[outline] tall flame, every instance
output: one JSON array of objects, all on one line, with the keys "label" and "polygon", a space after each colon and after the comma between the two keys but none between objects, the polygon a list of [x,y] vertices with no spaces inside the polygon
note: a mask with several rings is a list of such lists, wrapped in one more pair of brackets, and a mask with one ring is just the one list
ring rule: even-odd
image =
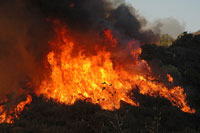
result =
[{"label": "tall flame", "polygon": [[[168,88],[162,83],[155,80],[155,77],[149,76],[144,75],[139,72],[133,72],[130,70],[126,70],[123,66],[119,64],[114,67],[111,58],[111,52],[104,50],[97,50],[97,54],[88,57],[81,52],[79,52],[77,56],[72,56],[73,48],[77,45],[71,37],[66,28],[65,27],[57,31],[57,35],[58,39],[52,42],[51,41],[51,45],[56,46],[61,50],[54,49],[53,47],[51,52],[47,55],[47,59],[50,66],[51,72],[50,77],[42,81],[40,88],[36,90],[37,95],[43,95],[47,97],[47,98],[51,98],[58,102],[64,103],[69,105],[74,104],[75,101],[80,100],[85,100],[91,102],[95,104],[99,104],[103,109],[109,110],[120,109],[120,100],[130,104],[134,106],[139,106],[139,103],[130,98],[128,94],[132,89],[138,88],[140,93],[144,95],[149,95],[155,97],[163,97],[167,99],[175,106],[179,107],[182,111],[194,114],[195,110],[190,108],[187,104],[186,99],[186,94],[184,93],[184,89],[178,86],[172,88]],[[104,31],[106,37],[110,39],[111,43],[116,45],[116,40],[112,35],[110,30]],[[132,67],[137,67],[142,64],[149,68],[147,63],[138,59],[138,63]],[[142,53],[140,48],[138,52],[132,51],[132,55]]]},{"label": "tall flame", "polygon": [[[138,59],[142,51],[141,48],[133,48],[135,41],[130,41],[128,44],[130,50],[130,54],[134,60],[134,63],[127,65],[134,69],[127,68],[125,64],[116,63],[115,66],[112,60],[111,52],[105,49],[95,49],[96,53],[95,55],[86,56],[81,50],[77,56],[73,56],[73,50],[77,45],[68,32],[66,26],[56,30],[57,32],[57,39],[49,44],[53,45],[52,46],[52,50],[48,53],[47,58],[50,67],[51,73],[42,81],[40,87],[34,90],[37,95],[42,95],[50,99],[50,98],[60,103],[64,103],[68,105],[72,105],[78,100],[82,100],[90,102],[94,104],[99,104],[103,109],[110,110],[120,109],[120,101],[123,101],[131,105],[136,106],[140,104],[128,95],[132,90],[137,88],[140,94],[147,95],[154,97],[162,97],[167,99],[171,102],[173,106],[177,106],[179,108],[184,112],[191,113],[195,113],[195,110],[190,108],[187,103],[186,98],[186,94],[184,93],[184,89],[179,86],[168,88],[164,83],[158,82],[157,78],[152,76],[151,69],[148,65],[146,61]],[[12,124],[16,118],[19,118],[19,115],[23,110],[26,105],[31,103],[32,99],[31,95],[27,95],[27,99],[21,102],[13,109],[7,109],[4,104],[0,104],[0,123],[7,123]],[[107,43],[114,48],[117,47],[118,43],[116,38],[112,33],[110,29],[103,31],[105,36],[106,43]],[[171,84],[173,82],[173,78],[168,74],[167,75],[168,80]],[[9,99],[5,99],[2,103],[7,103]],[[140,70],[147,71],[148,73],[143,72]]]}]

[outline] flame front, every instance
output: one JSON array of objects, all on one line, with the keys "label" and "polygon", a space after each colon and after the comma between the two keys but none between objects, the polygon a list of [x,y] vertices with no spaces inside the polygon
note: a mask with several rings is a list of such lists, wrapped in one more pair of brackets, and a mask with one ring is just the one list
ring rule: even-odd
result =
[{"label": "flame front", "polygon": [[[26,105],[31,103],[32,99],[33,98],[29,95],[28,95],[26,100],[21,102],[18,104],[17,105],[14,109],[6,109],[4,105],[0,105],[0,123],[6,123],[11,124],[13,123],[15,118],[18,118],[19,114],[24,110],[24,108]],[[7,101],[8,100],[4,101],[7,102]]]},{"label": "flame front", "polygon": [[[176,86],[172,88],[169,88],[164,84],[160,82],[154,76],[153,78],[151,70],[146,61],[138,59],[141,52],[141,48],[134,48],[135,41],[128,41],[129,51],[134,63],[125,64],[115,63],[114,65],[112,58],[112,53],[105,48],[99,49],[94,49],[97,54],[86,56],[81,50],[75,57],[73,54],[73,49],[78,46],[67,31],[66,27],[62,27],[61,29],[57,29],[57,39],[49,44],[52,45],[52,50],[48,53],[47,58],[50,68],[50,75],[46,75],[46,78],[41,83],[39,88],[35,89],[35,93],[38,95],[42,95],[50,99],[50,98],[60,103],[64,103],[68,105],[72,105],[78,100],[88,101],[94,104],[99,104],[103,109],[110,110],[120,109],[120,100],[134,106],[139,106],[139,103],[128,95],[132,90],[137,88],[140,94],[155,97],[162,97],[167,99],[171,102],[173,106],[176,106],[186,113],[193,113],[196,111],[188,106],[186,99],[186,95],[183,88]],[[10,109],[5,106],[8,102],[6,98],[0,106],[0,123],[7,123],[12,124],[16,118],[19,118],[19,115],[23,110],[26,105],[31,103],[32,99],[31,95],[27,95],[27,99],[21,102],[16,106]],[[103,31],[106,43],[113,48],[117,47],[118,43],[117,39],[112,34],[111,30],[108,29]],[[173,78],[167,73],[168,82],[173,83]],[[128,69],[127,66],[131,66]]]},{"label": "flame front", "polygon": [[[194,114],[195,110],[190,108],[187,104],[186,99],[186,94],[184,93],[184,89],[179,86],[172,88],[168,88],[162,83],[156,81],[154,77],[150,76],[146,76],[138,72],[133,72],[130,70],[126,70],[123,66],[119,65],[114,67],[111,58],[111,52],[104,50],[97,50],[96,55],[88,56],[85,55],[80,51],[77,56],[72,56],[73,48],[77,45],[70,36],[70,33],[68,33],[66,28],[62,28],[62,30],[57,30],[58,39],[50,43],[53,46],[59,47],[59,51],[52,47],[52,51],[47,55],[47,59],[50,66],[51,72],[50,77],[42,81],[40,88],[36,90],[37,95],[43,95],[47,97],[47,98],[51,98],[58,102],[63,103],[70,105],[74,104],[78,100],[85,100],[94,104],[98,104],[104,109],[109,110],[120,109],[120,100],[130,104],[134,106],[139,106],[139,104],[128,96],[128,94],[132,89],[138,88],[140,93],[144,95],[149,95],[155,97],[163,97],[167,99],[175,106],[179,107],[182,111]],[[138,59],[138,63],[132,66],[137,68],[140,64],[149,68],[146,62]],[[110,31],[104,31],[107,38],[110,38],[112,45],[114,36],[112,36]],[[142,49],[139,49],[140,52],[135,52],[136,53],[140,54]],[[116,46],[116,39],[114,39],[114,43]],[[132,55],[134,55],[134,50],[132,51]]]}]

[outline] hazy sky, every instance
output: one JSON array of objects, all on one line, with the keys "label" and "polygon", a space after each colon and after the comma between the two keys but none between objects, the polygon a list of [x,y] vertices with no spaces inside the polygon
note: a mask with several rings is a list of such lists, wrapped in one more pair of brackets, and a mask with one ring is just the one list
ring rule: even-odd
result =
[{"label": "hazy sky", "polygon": [[185,22],[185,27],[187,31],[192,32],[196,32],[194,31],[200,30],[200,0],[125,0],[128,2],[132,4],[138,12],[148,20],[151,22],[152,22],[157,19],[163,19],[168,17],[172,17],[177,19],[181,24],[184,24]]}]

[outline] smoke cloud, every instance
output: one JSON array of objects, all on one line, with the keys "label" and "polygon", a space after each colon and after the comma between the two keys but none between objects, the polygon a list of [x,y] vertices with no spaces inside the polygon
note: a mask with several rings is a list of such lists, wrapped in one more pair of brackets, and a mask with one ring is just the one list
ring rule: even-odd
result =
[{"label": "smoke cloud", "polygon": [[157,31],[158,31],[162,34],[169,34],[171,37],[176,38],[177,38],[177,36],[185,31],[185,23],[180,23],[177,19],[170,17],[169,18],[159,19],[154,22],[153,21],[152,27],[157,27]]},{"label": "smoke cloud", "polygon": [[5,94],[10,93],[21,94],[21,90],[20,88],[24,86],[24,82],[31,80],[32,82],[40,77],[40,72],[42,60],[40,59],[48,52],[48,47],[47,40],[46,36],[50,36],[49,27],[44,20],[40,19],[38,15],[32,11],[29,11],[23,1],[15,0],[10,0],[6,1],[2,1],[0,4],[0,63],[0,96],[2,99]]}]

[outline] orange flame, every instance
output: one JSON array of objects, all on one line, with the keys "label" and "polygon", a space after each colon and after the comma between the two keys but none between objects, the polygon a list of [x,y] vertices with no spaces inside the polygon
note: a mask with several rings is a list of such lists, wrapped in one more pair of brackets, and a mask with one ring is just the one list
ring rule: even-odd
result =
[{"label": "orange flame", "polygon": [[168,81],[172,83],[173,83],[173,79],[171,75],[169,74],[167,74]]},{"label": "orange flame", "polygon": [[31,103],[32,99],[33,98],[29,95],[28,95],[26,100],[19,103],[13,110],[9,110],[5,109],[5,106],[4,105],[0,105],[0,123],[6,123],[11,124],[13,123],[15,118],[18,118],[19,114],[24,110],[24,108],[26,105]]},{"label": "orange flame", "polygon": [[[48,53],[47,58],[51,71],[50,78],[48,74],[47,78],[42,81],[40,87],[35,90],[36,95],[43,95],[48,98],[54,99],[56,101],[60,103],[64,103],[68,105],[72,105],[78,100],[82,100],[90,102],[94,104],[99,104],[103,109],[110,110],[120,109],[120,101],[123,101],[131,105],[135,106],[139,106],[138,102],[134,101],[134,99],[129,97],[128,93],[134,89],[138,89],[140,94],[147,95],[154,97],[162,97],[167,99],[171,102],[173,106],[177,106],[179,108],[184,112],[191,113],[195,113],[195,110],[190,108],[187,103],[186,98],[186,94],[184,93],[184,89],[179,86],[169,88],[164,84],[160,82],[154,77],[152,75],[148,76],[145,72],[141,72],[141,70],[147,70],[151,75],[151,69],[145,60],[139,60],[139,56],[142,52],[142,49],[135,47],[136,42],[132,40],[127,44],[129,44],[130,54],[135,63],[129,64],[132,68],[132,69],[124,67],[128,65],[123,65],[119,63],[114,65],[111,55],[113,54],[105,49],[97,50],[96,55],[86,56],[81,50],[77,56],[73,56],[73,48],[77,45],[70,35],[65,27],[56,30],[58,39],[50,43],[53,47],[51,52]],[[4,104],[0,104],[0,123],[7,123],[12,124],[17,117],[18,120],[20,114],[24,109],[26,105],[31,103],[32,99],[31,95],[27,95],[27,99],[21,102],[13,109],[7,109]],[[114,48],[117,46],[118,42],[116,38],[113,35],[110,29],[104,31],[106,42]],[[168,81],[172,83],[173,79],[171,75],[167,74]],[[7,103],[9,99],[5,99],[3,103]],[[27,86],[31,86],[32,84],[28,82]]]},{"label": "orange flame", "polygon": [[[115,67],[113,67],[113,63],[111,59],[111,54],[109,51],[101,50],[97,51],[97,54],[92,56],[88,57],[81,52],[79,52],[78,56],[72,57],[72,50],[76,45],[72,39],[70,38],[70,34],[65,31],[67,31],[66,27],[61,30],[57,30],[58,39],[52,42],[51,41],[51,45],[59,47],[60,50],[58,51],[54,49],[47,55],[47,59],[50,66],[51,72],[50,77],[42,81],[40,88],[35,92],[39,95],[43,95],[47,97],[47,98],[51,98],[58,102],[67,104],[69,105],[74,104],[75,101],[80,100],[85,100],[93,103],[94,104],[98,104],[104,109],[109,110],[120,109],[120,100],[130,104],[134,106],[139,106],[139,103],[130,98],[127,94],[133,89],[138,87],[140,93],[145,95],[149,95],[155,97],[163,97],[167,99],[175,106],[179,107],[182,111],[194,114],[195,110],[190,108],[187,104],[186,99],[186,95],[183,89],[179,86],[172,88],[168,88],[162,83],[156,81],[154,77],[140,74],[140,72],[136,73],[129,70],[125,70],[122,66],[118,65]],[[133,65],[134,68],[141,64],[148,65],[145,61],[141,61],[138,59],[138,64]],[[105,33],[113,41],[110,30],[105,31]],[[136,52],[132,52],[133,56],[136,53],[141,53],[141,49]],[[111,44],[113,43],[111,40]]]}]

